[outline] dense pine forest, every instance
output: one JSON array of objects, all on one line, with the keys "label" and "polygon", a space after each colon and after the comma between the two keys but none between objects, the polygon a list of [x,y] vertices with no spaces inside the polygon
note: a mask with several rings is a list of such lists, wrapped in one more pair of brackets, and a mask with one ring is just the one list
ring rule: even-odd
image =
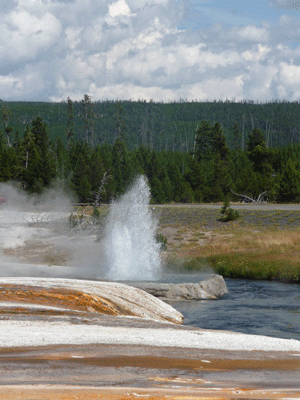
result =
[{"label": "dense pine forest", "polygon": [[260,197],[271,202],[298,202],[300,198],[300,103],[277,102],[258,104],[251,102],[211,102],[147,103],[143,101],[94,102],[86,94],[81,101],[68,100],[60,103],[0,102],[2,118],[0,132],[0,182],[12,181],[30,193],[41,193],[44,188],[59,182],[76,193],[80,202],[107,202],[124,192],[137,174],[146,174],[150,183],[153,203],[180,202],[210,202],[251,198],[256,199]]}]

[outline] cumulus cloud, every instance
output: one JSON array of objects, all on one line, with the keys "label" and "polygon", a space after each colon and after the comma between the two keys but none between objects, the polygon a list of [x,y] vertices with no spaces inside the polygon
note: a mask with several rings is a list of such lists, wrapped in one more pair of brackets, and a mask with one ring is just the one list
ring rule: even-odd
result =
[{"label": "cumulus cloud", "polygon": [[109,8],[109,15],[114,18],[115,17],[122,15],[129,16],[131,15],[131,11],[128,5],[125,0],[118,0],[118,1],[113,3],[108,6]]},{"label": "cumulus cloud", "polygon": [[236,38],[238,40],[247,42],[260,43],[264,43],[268,42],[269,36],[269,32],[267,28],[263,27],[258,27],[251,25],[247,25],[249,26],[239,27],[234,27],[230,32],[228,36],[232,39]]},{"label": "cumulus cloud", "polygon": [[[210,13],[209,24],[205,23],[205,14],[193,13],[193,4],[186,0],[69,0],[13,0],[6,5],[0,4],[0,97],[6,99],[28,99],[61,101],[69,96],[74,99],[81,99],[84,93],[88,93],[95,99],[141,99],[163,101],[180,99],[249,98],[264,100],[280,97],[296,99],[300,90],[298,83],[300,60],[300,38],[299,17],[296,11],[298,2],[286,0],[263,0],[280,11],[277,20],[270,23],[262,19],[252,23],[241,24],[223,23],[221,17],[213,21]],[[183,28],[183,20],[189,18],[188,8],[194,19],[199,17],[198,23],[193,20],[194,28]],[[213,6],[216,0],[198,1],[207,7]]]},{"label": "cumulus cloud", "polygon": [[61,25],[58,19],[53,15],[47,12],[40,17],[32,14],[25,10],[20,10],[18,11],[12,11],[0,24],[1,45],[0,49],[0,59],[2,63],[12,60],[31,59],[37,56],[40,51],[44,51],[59,38],[61,31]]}]

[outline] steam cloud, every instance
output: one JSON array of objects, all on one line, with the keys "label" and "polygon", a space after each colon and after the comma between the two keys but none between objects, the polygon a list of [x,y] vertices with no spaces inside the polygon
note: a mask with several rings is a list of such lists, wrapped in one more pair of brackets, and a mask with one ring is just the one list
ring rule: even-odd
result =
[{"label": "steam cloud", "polygon": [[[160,245],[155,242],[156,224],[149,209],[150,190],[145,176],[139,176],[127,193],[111,205],[106,225],[103,229],[101,240],[97,240],[99,233],[94,229],[79,230],[71,232],[68,228],[69,219],[74,201],[74,197],[59,186],[55,186],[39,195],[29,195],[13,184],[0,184],[0,197],[6,201],[0,205],[0,276],[27,276],[60,277],[121,280],[147,280],[158,279],[161,267],[159,253]],[[53,262],[45,262],[44,253],[47,248],[54,252],[59,249],[60,253],[66,253],[69,259],[67,265],[53,265]],[[33,249],[34,260],[30,264],[24,255],[26,247]]]}]

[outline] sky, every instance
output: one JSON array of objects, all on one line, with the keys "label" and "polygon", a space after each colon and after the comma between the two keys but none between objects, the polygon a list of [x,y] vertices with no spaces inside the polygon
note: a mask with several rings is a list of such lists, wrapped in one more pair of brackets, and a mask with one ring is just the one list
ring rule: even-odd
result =
[{"label": "sky", "polygon": [[0,99],[5,100],[63,101],[69,96],[72,100],[81,100],[84,94],[89,94],[93,100],[120,100],[124,99],[168,102],[172,101],[249,100],[265,102],[275,99],[293,101],[300,100],[300,1],[286,0],[109,0],[0,0]]}]

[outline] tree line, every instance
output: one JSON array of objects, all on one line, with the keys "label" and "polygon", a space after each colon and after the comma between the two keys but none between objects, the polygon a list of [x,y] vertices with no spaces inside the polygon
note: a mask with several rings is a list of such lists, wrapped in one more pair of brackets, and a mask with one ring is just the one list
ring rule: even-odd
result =
[{"label": "tree line", "polygon": [[[210,123],[204,120],[197,125],[191,151],[187,152],[164,150],[157,150],[142,144],[128,150],[126,143],[126,130],[121,108],[119,108],[115,122],[116,137],[113,143],[90,143],[94,133],[92,124],[86,124],[86,136],[79,140],[75,140],[75,135],[72,129],[74,123],[71,111],[65,132],[66,143],[59,137],[51,139],[48,126],[41,117],[35,117],[22,133],[7,123],[0,132],[0,182],[12,181],[30,193],[40,193],[46,188],[58,181],[76,193],[79,202],[108,202],[122,194],[139,173],[147,176],[151,189],[153,203],[187,202],[219,202],[225,199],[236,200],[262,199],[274,202],[298,202],[300,198],[300,144],[296,143],[271,148],[267,146],[265,133],[256,127],[251,131],[245,144],[245,149],[241,148],[242,133],[238,124],[234,125],[230,147],[220,122]],[[87,116],[92,111],[87,109]]]},{"label": "tree line", "polygon": [[[255,103],[251,101],[236,102],[232,101],[214,101],[208,102],[186,101],[163,103],[141,101],[93,101],[90,96],[84,95],[81,101],[73,101],[69,98],[65,101],[59,103],[43,102],[0,102],[0,108],[7,111],[3,114],[3,122],[7,131],[12,127],[23,133],[27,124],[29,126],[38,114],[48,126],[50,138],[60,137],[65,146],[67,142],[66,131],[73,135],[75,141],[85,140],[90,146],[102,145],[106,143],[113,145],[119,134],[118,121],[124,121],[124,139],[127,149],[131,150],[142,145],[156,151],[178,151],[188,153],[193,150],[195,134],[199,121],[205,120],[213,126],[218,121],[222,127],[228,146],[231,150],[234,146],[234,126],[237,125],[241,134],[239,141],[239,145],[242,150],[247,150],[248,135],[255,129],[259,129],[263,133],[266,146],[270,148],[287,145],[291,143],[296,144],[300,141],[300,102],[284,102],[274,101],[267,103]],[[8,132],[11,136],[14,132]]]}]

